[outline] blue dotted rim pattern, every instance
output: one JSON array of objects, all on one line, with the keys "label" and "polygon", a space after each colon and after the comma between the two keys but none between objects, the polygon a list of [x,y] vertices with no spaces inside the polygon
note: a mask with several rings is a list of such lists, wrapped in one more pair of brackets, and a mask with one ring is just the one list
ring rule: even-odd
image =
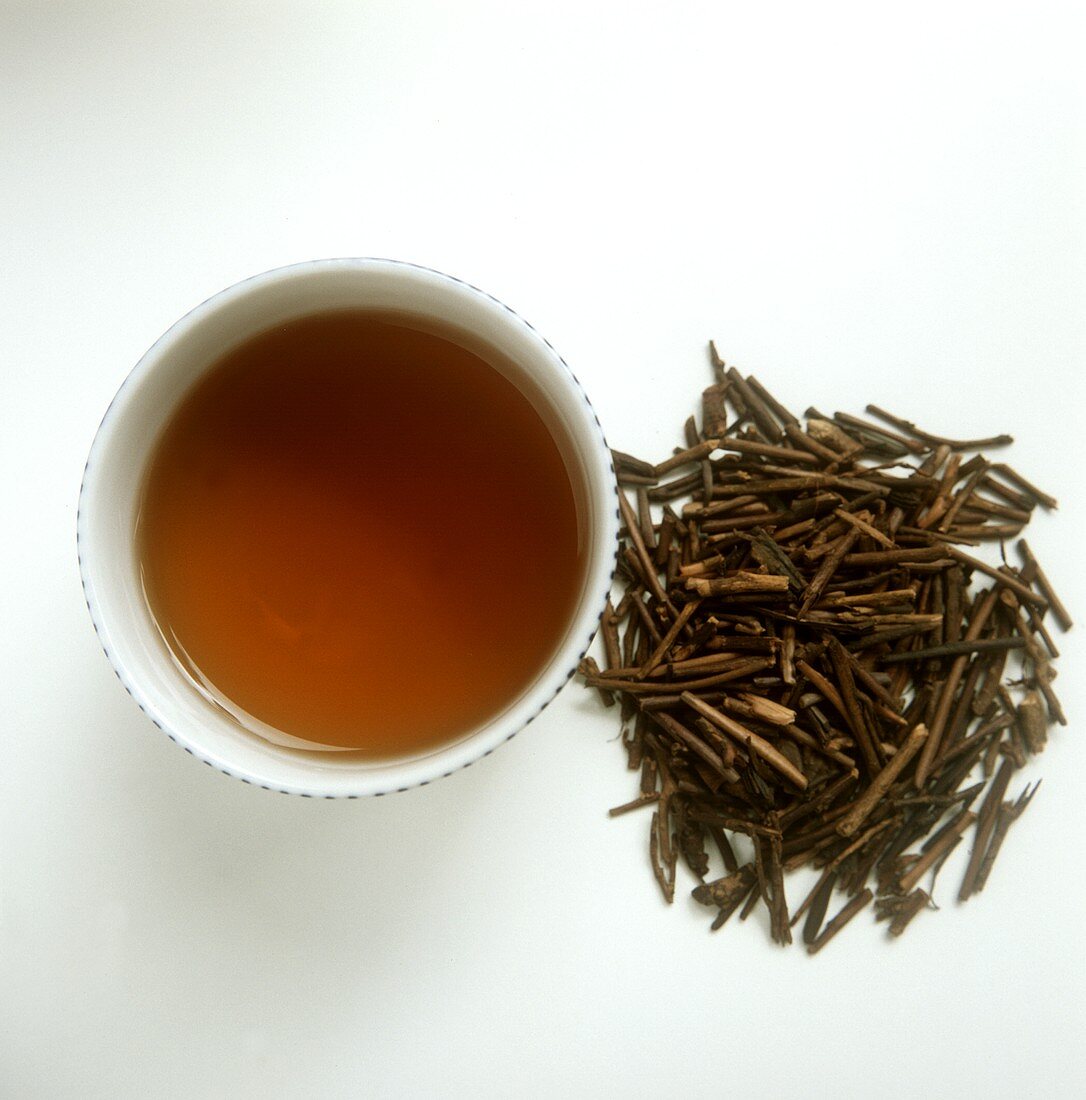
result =
[{"label": "blue dotted rim pattern", "polygon": [[484,758],[525,729],[546,709],[575,674],[595,638],[614,580],[617,565],[618,541],[614,540],[610,574],[603,592],[595,601],[599,609],[592,619],[588,637],[573,664],[566,672],[551,695],[541,702],[538,708],[500,742],[438,776],[405,785],[366,793],[323,794],[260,783],[230,770],[220,762],[210,759],[184,742],[152,714],[123,674],[106,641],[88,592],[83,542],[83,524],[84,494],[95,446],[118,401],[139,371],[142,363],[176,326],[227,291],[239,290],[248,284],[271,275],[330,265],[385,265],[421,271],[462,287],[498,306],[542,343],[565,371],[590,413],[608,457],[614,503],[613,517],[617,530],[621,520],[618,498],[617,474],[601,422],[581,382],[551,343],[528,322],[502,301],[473,284],[421,264],[381,257],[335,257],[287,265],[251,276],[211,296],[189,311],[153,344],[127,375],[108,405],[96,431],[81,480],[76,517],[76,548],[84,599],[99,643],[116,677],[130,697],[155,726],[184,751],[225,775],[261,789],[304,798],[355,799],[402,792],[427,785],[437,778],[446,778]]}]

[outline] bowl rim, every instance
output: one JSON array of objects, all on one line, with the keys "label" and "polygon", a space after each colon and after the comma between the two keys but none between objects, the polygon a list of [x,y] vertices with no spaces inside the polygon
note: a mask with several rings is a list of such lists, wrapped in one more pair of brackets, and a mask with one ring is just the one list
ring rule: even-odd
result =
[{"label": "bowl rim", "polygon": [[[227,775],[269,790],[306,797],[351,798],[381,795],[424,785],[472,765],[531,724],[573,676],[595,637],[615,576],[619,530],[618,487],[612,457],[599,418],[579,380],[555,348],[520,315],[491,294],[459,278],[417,263],[380,257],[338,257],[292,263],[255,274],[218,291],[182,315],[143,354],[118,388],[99,423],[83,470],[76,516],[76,548],[84,597],[98,640],[120,683],[153,724],[187,752]],[[282,281],[336,271],[402,273],[425,282],[434,280],[527,335],[575,394],[593,451],[579,456],[590,496],[595,529],[585,573],[584,594],[555,653],[529,687],[484,726],[430,752],[403,760],[362,762],[330,766],[325,754],[315,753],[310,767],[302,757],[286,761],[268,752],[262,758],[268,767],[241,766],[195,730],[185,730],[153,690],[148,690],[118,652],[112,637],[124,628],[110,621],[99,590],[98,563],[87,523],[109,469],[100,460],[107,451],[139,385],[189,332],[231,301]],[[611,498],[604,502],[602,489],[609,484]],[[203,730],[214,741],[215,732]]]}]

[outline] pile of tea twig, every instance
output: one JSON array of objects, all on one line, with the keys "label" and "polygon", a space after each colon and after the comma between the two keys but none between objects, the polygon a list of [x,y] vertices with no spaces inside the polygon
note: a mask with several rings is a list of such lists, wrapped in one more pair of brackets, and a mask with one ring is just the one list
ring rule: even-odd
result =
[{"label": "pile of tea twig", "polygon": [[[580,672],[608,706],[619,700],[629,766],[641,770],[640,795],[611,814],[652,806],[649,858],[664,897],[673,900],[680,857],[701,882],[693,897],[718,910],[713,929],[764,902],[774,941],[788,943],[800,918],[809,952],[817,951],[870,902],[895,936],[932,902],[923,885],[972,827],[975,836],[959,899],[982,890],[1007,831],[1030,802],[1037,785],[1005,802],[1013,772],[1044,747],[1050,723],[1066,723],[1052,684],[1058,651],[1048,628],[1049,615],[1065,630],[1071,621],[1025,541],[1016,543],[1022,564],[993,566],[960,548],[1018,537],[1036,506],[1055,508],[1055,501],[1005,464],[962,454],[1011,443],[1010,436],[960,441],[933,435],[872,405],[869,419],[808,409],[805,427],[756,381],[723,363],[710,345],[716,380],[703,394],[701,424],[687,420],[685,447],[656,465],[614,451],[623,523],[618,576],[625,593],[605,610],[601,631],[607,668],[586,657]],[[785,897],[784,874],[803,865],[821,870],[816,885],[792,913]],[[727,875],[708,882],[709,844],[719,849]],[[848,900],[825,922],[835,889]]]}]

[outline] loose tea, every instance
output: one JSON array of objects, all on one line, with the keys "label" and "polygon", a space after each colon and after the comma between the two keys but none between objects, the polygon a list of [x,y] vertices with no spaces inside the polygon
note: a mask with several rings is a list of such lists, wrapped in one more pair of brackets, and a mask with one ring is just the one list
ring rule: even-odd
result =
[{"label": "loose tea", "polygon": [[410,318],[347,311],[310,316],[261,334],[229,353],[203,377],[167,425],[146,475],[137,535],[148,605],[169,648],[202,691],[256,732],[294,745],[351,749],[378,758],[422,751],[456,738],[496,714],[532,681],[561,641],[584,583],[578,503],[563,456],[570,446],[503,371],[501,360],[463,346],[455,333],[424,331]]},{"label": "loose tea", "polygon": [[[701,423],[688,419],[683,447],[658,465],[613,451],[623,523],[618,559],[621,599],[606,608],[601,631],[606,668],[587,658],[581,674],[607,705],[619,704],[629,766],[640,771],[640,794],[612,815],[650,807],[649,860],[665,899],[673,901],[680,858],[700,882],[692,896],[718,912],[711,928],[765,905],[773,940],[788,944],[799,920],[807,950],[815,953],[870,903],[895,937],[933,901],[924,886],[970,832],[973,850],[958,895],[962,901],[983,888],[1008,830],[1032,800],[1037,784],[1005,801],[1014,772],[1045,747],[1049,725],[1067,722],[1053,687],[1055,648],[1046,617],[1067,629],[1072,621],[1024,538],[1017,543],[1022,565],[992,565],[961,548],[1018,537],[1036,507],[1054,508],[1057,502],[1008,465],[965,453],[1012,443],[1008,435],[966,441],[934,435],[871,404],[867,418],[807,409],[805,425],[754,379],[723,363],[710,344],[715,381],[703,394]],[[792,913],[785,896],[785,873],[806,866],[821,871],[813,887]],[[708,882],[710,846],[717,849],[727,874]],[[835,891],[846,900],[827,918]]]}]

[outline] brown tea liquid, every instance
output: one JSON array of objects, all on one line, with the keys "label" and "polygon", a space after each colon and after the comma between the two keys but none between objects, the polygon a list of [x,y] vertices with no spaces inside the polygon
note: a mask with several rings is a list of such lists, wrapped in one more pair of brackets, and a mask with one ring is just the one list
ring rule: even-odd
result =
[{"label": "brown tea liquid", "polygon": [[580,593],[585,568],[575,493],[558,445],[537,411],[517,388],[479,355],[440,335],[416,330],[403,320],[361,312],[337,312],[304,318],[255,337],[217,363],[188,396],[163,433],[146,475],[137,533],[144,585],[151,612],[176,657],[198,683],[227,709],[306,742],[388,757],[437,747],[501,711],[533,680],[561,640]]}]

